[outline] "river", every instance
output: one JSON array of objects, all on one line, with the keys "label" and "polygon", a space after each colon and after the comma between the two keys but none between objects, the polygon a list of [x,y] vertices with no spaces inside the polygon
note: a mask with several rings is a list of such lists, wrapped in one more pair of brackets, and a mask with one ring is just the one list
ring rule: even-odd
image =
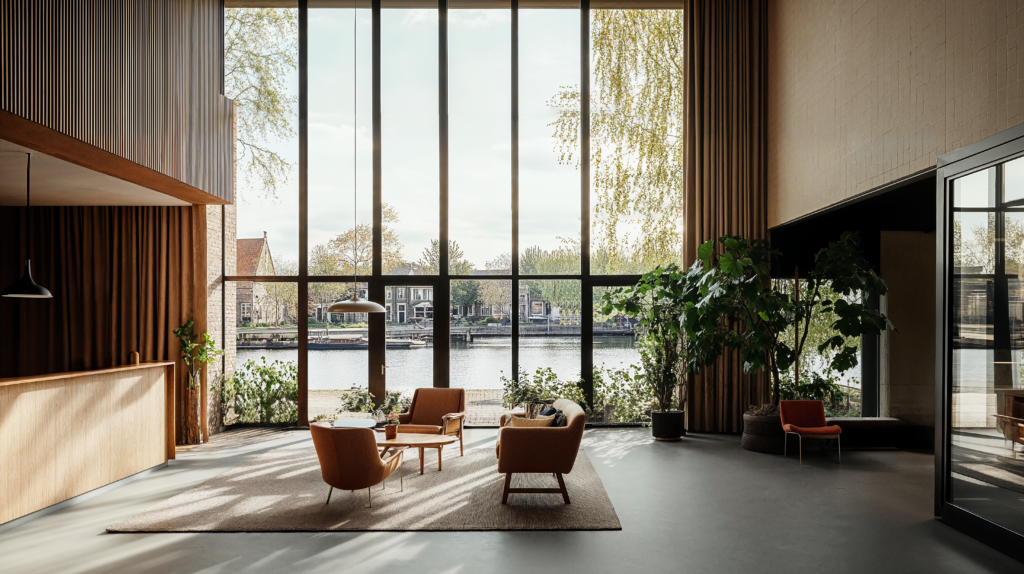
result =
[{"label": "river", "polygon": [[[511,374],[511,337],[506,337],[479,338],[472,343],[452,342],[450,354],[450,387],[470,389],[497,389],[502,387],[499,376]],[[309,390],[349,389],[353,387],[364,388],[368,386],[368,351],[347,349],[343,350],[309,350]],[[561,379],[579,378],[581,345],[579,337],[521,337],[520,342],[520,366],[532,374],[538,367],[551,367]],[[404,390],[433,386],[433,347],[429,346],[412,349],[387,349],[387,386],[388,390]],[[594,364],[599,367],[602,363],[609,368],[619,368],[640,362],[632,336],[594,336]],[[268,360],[297,361],[298,349],[278,349],[270,350],[244,349],[237,352],[238,366],[249,360],[266,356]]]}]

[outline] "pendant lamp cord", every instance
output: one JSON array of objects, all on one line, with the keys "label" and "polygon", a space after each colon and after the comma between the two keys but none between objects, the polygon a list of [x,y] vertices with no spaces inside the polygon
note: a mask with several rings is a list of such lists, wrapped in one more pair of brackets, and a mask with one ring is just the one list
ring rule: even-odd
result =
[{"label": "pendant lamp cord", "polygon": [[32,224],[30,206],[31,208],[30,197],[30,184],[31,162],[31,152],[27,153],[26,184],[26,203],[27,207],[26,212],[28,236],[26,259],[31,260],[32,232]]},{"label": "pendant lamp cord", "polygon": [[357,0],[353,0],[353,188],[354,208],[353,217],[354,221],[353,238],[353,298],[358,299],[357,278],[358,271],[357,246],[358,235],[357,202],[358,195],[357,190],[357,71]]}]

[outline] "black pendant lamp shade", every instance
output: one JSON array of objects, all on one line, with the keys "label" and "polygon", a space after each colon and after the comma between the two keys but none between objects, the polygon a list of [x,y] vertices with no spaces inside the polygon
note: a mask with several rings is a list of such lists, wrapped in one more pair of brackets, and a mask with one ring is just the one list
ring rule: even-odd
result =
[{"label": "black pendant lamp shade", "polygon": [[[8,287],[2,292],[2,297],[21,298],[52,298],[50,291],[44,287],[37,284],[32,278],[31,271],[30,259],[26,259],[24,271],[22,277],[19,281]],[[27,167],[27,182],[26,186],[27,196],[27,207],[30,207],[30,169],[31,155],[29,152]],[[31,215],[29,212],[28,217],[28,230],[29,252],[31,252]]]}]

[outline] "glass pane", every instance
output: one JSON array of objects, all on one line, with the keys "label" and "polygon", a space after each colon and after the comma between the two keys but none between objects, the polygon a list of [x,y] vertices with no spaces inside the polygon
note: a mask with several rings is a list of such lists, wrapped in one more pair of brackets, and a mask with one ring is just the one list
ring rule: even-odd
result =
[{"label": "glass pane", "polygon": [[[1024,440],[1024,390],[1022,375],[1024,341],[1020,278],[1024,229],[1024,214],[993,209],[987,213],[954,213],[953,245],[955,274],[952,286],[951,346],[952,350],[951,453],[952,503],[1019,532],[1024,532],[1024,499],[1021,486],[1024,482],[1024,466],[1017,459]],[[995,168],[960,178],[954,184],[955,206],[982,207],[995,205]]]},{"label": "glass pane", "polygon": [[580,63],[579,58],[579,12],[574,10],[520,10],[519,73],[519,225],[521,254],[520,269],[523,274],[578,274],[580,270],[580,176],[577,163],[578,157],[560,145],[560,141],[578,141]]},{"label": "glass pane", "polygon": [[580,381],[580,371],[581,285],[579,280],[529,280],[520,282],[519,295],[520,318],[524,323],[520,328],[519,355],[520,370],[531,376],[536,376],[539,369],[550,369],[560,381]]},{"label": "glass pane", "polygon": [[[355,31],[353,9],[309,9],[309,99],[308,146],[309,152],[308,215],[309,275],[344,275],[352,273],[354,263],[362,275],[372,271],[372,161],[371,10],[359,10]],[[354,191],[358,189],[358,227],[354,219]]]},{"label": "glass pane", "polygon": [[995,207],[996,183],[996,168],[992,167],[960,178],[954,181],[954,197],[953,206],[957,208]]},{"label": "glass pane", "polygon": [[683,18],[681,10],[592,10],[591,15],[591,210],[592,236],[591,265],[593,274],[645,273],[658,265],[673,262],[681,263],[683,182],[684,56]]},{"label": "glass pane", "polygon": [[[237,115],[236,136],[236,204],[227,207],[229,215],[234,214],[234,231],[228,226],[229,240],[238,239],[238,266],[233,271],[229,263],[228,275],[294,274],[298,255],[298,133],[297,110],[298,80],[298,28],[297,11],[293,9],[225,9],[225,95],[234,101]],[[257,270],[252,262],[265,242],[272,257],[274,269]],[[272,67],[276,72],[269,78],[259,72],[264,67]],[[266,107],[267,98],[276,98],[280,105]]]},{"label": "glass pane", "polygon": [[502,408],[502,377],[511,377],[512,350],[511,343],[511,326],[508,312],[512,307],[511,280],[453,280],[451,284],[450,338],[450,387],[467,389],[467,425],[497,425],[501,415],[509,411]]},{"label": "glass pane", "polygon": [[453,274],[465,275],[475,270],[488,270],[497,274],[510,274],[511,222],[511,20],[509,10],[450,10],[449,15],[449,134],[449,236],[453,242],[451,269]]},{"label": "glass pane", "polygon": [[[429,286],[399,286],[385,288],[386,330],[386,387],[388,391],[397,391],[410,395],[415,388],[433,387],[433,327],[435,319],[433,288]],[[438,319],[446,320],[445,309],[442,305]]]},{"label": "glass pane", "polygon": [[437,252],[439,222],[438,135],[438,65],[437,10],[381,10],[381,132],[382,192],[384,228],[382,269],[384,274],[437,274],[436,254],[431,260],[430,252]]},{"label": "glass pane", "polygon": [[[254,383],[244,392],[228,393],[224,406],[224,423],[297,422],[297,358],[298,354],[297,331],[297,284],[272,282],[234,282],[235,300],[234,310],[226,309],[229,319],[235,319],[237,338],[233,347],[226,346],[228,371],[239,379]],[[255,368],[265,364],[273,367],[289,382],[282,388],[273,388],[272,392],[282,392],[290,398],[280,402],[266,413],[254,408],[261,398],[259,391],[266,390],[266,381],[259,377]]]},{"label": "glass pane", "polygon": [[[308,291],[309,303],[308,315],[309,337],[308,415],[311,421],[320,416],[334,418],[340,410],[347,410],[343,401],[351,391],[368,391],[368,335],[367,314],[331,313],[327,311],[331,304],[351,297],[353,287],[352,283],[310,283]],[[365,298],[367,294],[367,284],[358,283],[359,296]]]},{"label": "glass pane", "polygon": [[1005,189],[1004,196],[1006,202],[1021,201],[1024,197],[1024,157],[1005,163],[1004,166]]},{"label": "glass pane", "polygon": [[954,235],[957,239],[954,244],[954,261],[955,273],[966,274],[990,274],[994,272],[995,264],[995,230],[996,214],[992,212],[955,212],[953,217]]},{"label": "glass pane", "polygon": [[[637,379],[644,372],[638,347],[636,334],[638,318],[617,313],[603,314],[604,294],[616,288],[594,287],[593,330],[594,340],[593,357],[595,386],[594,401],[594,411],[591,418],[596,422],[645,422],[651,420],[648,412],[655,404],[653,394],[643,382]],[[634,397],[644,400],[623,400]]]}]

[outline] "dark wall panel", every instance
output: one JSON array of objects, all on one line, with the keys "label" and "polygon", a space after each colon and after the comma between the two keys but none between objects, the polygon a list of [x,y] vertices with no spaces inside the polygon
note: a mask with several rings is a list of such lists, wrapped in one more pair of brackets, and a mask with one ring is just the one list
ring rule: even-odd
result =
[{"label": "dark wall panel", "polygon": [[181,182],[212,197],[203,203],[233,201],[234,104],[221,95],[221,13],[219,0],[0,0],[0,109]]}]

